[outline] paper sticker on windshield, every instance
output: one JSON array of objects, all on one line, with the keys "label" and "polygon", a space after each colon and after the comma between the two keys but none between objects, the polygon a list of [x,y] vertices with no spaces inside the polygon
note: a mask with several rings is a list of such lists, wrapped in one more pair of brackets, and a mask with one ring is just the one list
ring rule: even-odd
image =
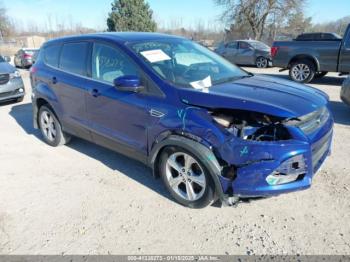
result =
[{"label": "paper sticker on windshield", "polygon": [[141,55],[145,57],[148,61],[152,63],[159,62],[172,59],[169,56],[161,50],[159,49],[155,49],[157,50],[153,50],[145,51],[141,52]]},{"label": "paper sticker on windshield", "polygon": [[211,77],[209,76],[205,78],[205,79],[197,81],[191,82],[190,84],[193,88],[198,89],[203,89],[203,90],[208,91],[206,90],[205,89],[206,89],[212,86]]}]

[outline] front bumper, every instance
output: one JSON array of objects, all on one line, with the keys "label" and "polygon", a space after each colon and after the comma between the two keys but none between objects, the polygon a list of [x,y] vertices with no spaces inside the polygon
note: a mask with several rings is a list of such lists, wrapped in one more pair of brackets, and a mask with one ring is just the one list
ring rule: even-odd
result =
[{"label": "front bumper", "polygon": [[[304,141],[295,139],[286,141],[268,142],[262,142],[232,139],[226,143],[220,150],[221,154],[226,162],[231,164],[236,167],[235,177],[232,179],[224,176],[219,177],[224,194],[228,197],[237,197],[241,198],[256,197],[266,197],[306,189],[311,186],[313,176],[317,173],[323,163],[331,151],[331,144],[333,133],[333,119],[330,117],[326,124],[318,131],[318,135],[313,137],[314,140]],[[292,182],[281,184],[274,184],[269,181],[270,175],[280,172],[282,164],[287,162],[291,159],[302,159],[303,163],[299,163],[299,166],[303,167],[303,172],[297,174]]]},{"label": "front bumper", "polygon": [[25,90],[23,82],[21,77],[17,77],[19,78],[14,78],[9,80],[6,84],[0,85],[0,101],[4,101],[16,99],[23,97],[25,94]]}]

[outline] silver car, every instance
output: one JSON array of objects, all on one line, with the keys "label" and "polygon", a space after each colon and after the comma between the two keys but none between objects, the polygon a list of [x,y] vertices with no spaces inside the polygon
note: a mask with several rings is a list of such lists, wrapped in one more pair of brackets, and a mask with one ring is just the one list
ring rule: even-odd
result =
[{"label": "silver car", "polygon": [[0,55],[0,102],[4,101],[13,100],[20,102],[24,100],[25,90],[24,85],[19,71],[14,67],[7,62],[10,60],[9,57],[4,57]]},{"label": "silver car", "polygon": [[269,46],[259,41],[253,40],[236,40],[238,41],[228,42],[229,43],[219,45],[214,51],[219,54],[231,62],[235,64],[242,65],[254,65],[260,68],[265,68],[269,66],[271,62],[271,55]]}]

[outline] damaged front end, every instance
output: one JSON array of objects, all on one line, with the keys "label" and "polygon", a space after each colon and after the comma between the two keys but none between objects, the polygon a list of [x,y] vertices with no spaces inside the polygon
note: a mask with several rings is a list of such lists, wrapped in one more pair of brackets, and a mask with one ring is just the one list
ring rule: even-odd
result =
[{"label": "damaged front end", "polygon": [[215,124],[220,127],[226,138],[224,142],[214,148],[214,152],[221,161],[223,167],[220,179],[223,191],[227,196],[237,198],[270,196],[310,188],[312,178],[319,168],[329,153],[331,144],[333,120],[327,108],[324,107],[305,116],[297,118],[283,118],[260,113],[241,110],[228,110],[222,109],[209,111]]}]

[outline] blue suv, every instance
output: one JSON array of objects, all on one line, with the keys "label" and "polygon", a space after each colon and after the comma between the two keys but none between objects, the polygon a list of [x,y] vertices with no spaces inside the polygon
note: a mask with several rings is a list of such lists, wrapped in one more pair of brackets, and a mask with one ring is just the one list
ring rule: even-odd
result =
[{"label": "blue suv", "polygon": [[225,205],[232,205],[242,198],[265,197],[309,188],[313,177],[330,152],[332,136],[333,119],[328,109],[328,98],[326,94],[314,88],[281,79],[251,74],[230,63],[213,52],[187,39],[168,35],[149,33],[102,33],[69,37],[52,40],[44,44],[31,71],[32,95],[34,126],[41,130],[44,139],[50,146],[58,146],[67,143],[73,135],[119,152],[142,162],[152,168],[154,176],[162,178],[166,187],[177,202],[190,208],[201,208],[219,199]]}]

